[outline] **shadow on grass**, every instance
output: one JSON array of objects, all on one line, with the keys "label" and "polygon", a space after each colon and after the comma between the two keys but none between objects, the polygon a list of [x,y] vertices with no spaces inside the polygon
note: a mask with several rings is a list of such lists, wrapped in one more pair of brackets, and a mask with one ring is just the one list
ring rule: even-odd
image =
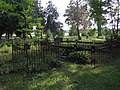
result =
[{"label": "shadow on grass", "polygon": [[39,73],[33,74],[18,73],[10,75],[2,76],[0,78],[2,80],[1,83],[1,88],[0,90],[119,90],[120,84],[120,80],[119,76],[120,76],[119,68],[120,63],[115,64],[111,65],[103,66],[95,68],[92,67],[87,65],[86,66],[82,65],[74,64],[65,62],[63,67],[59,69],[55,69],[49,70],[46,72]]}]

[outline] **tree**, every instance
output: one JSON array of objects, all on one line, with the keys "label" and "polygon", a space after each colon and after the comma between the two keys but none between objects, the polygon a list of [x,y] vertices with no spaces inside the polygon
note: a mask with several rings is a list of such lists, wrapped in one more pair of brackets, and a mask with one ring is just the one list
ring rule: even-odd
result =
[{"label": "tree", "polygon": [[35,0],[17,0],[15,3],[17,4],[16,11],[19,15],[19,27],[17,27],[21,30],[17,31],[16,30],[16,35],[17,33],[20,34],[21,38],[24,38],[24,40],[27,36],[29,34],[31,38],[32,38],[30,34],[32,28],[30,27],[31,23],[34,23],[34,18],[33,14],[35,14],[34,10],[35,12],[35,9],[33,5],[35,2]]},{"label": "tree", "polygon": [[[119,28],[119,19],[120,19],[119,15],[120,7],[119,8],[120,4],[119,6],[119,0],[115,0],[113,1],[111,0],[111,4],[112,3],[109,8],[110,9],[109,14],[111,18],[112,27],[113,35],[114,38],[118,38]],[[110,2],[109,1],[109,3],[110,3]],[[114,5],[115,5],[115,6],[114,7]]]},{"label": "tree", "polygon": [[77,32],[79,41],[81,39],[80,34],[79,28],[80,29],[81,28],[86,29],[87,27],[88,25],[89,27],[88,22],[89,24],[88,18],[87,7],[87,3],[85,1],[81,0],[77,1],[79,0],[73,1],[75,0],[71,0],[68,6],[67,5],[67,10],[66,8],[64,16],[67,17],[65,22],[69,25],[75,25],[76,27]]},{"label": "tree", "polygon": [[48,32],[51,32],[54,38],[56,36],[57,32],[58,29],[61,28],[61,23],[58,21],[57,20],[58,16],[59,18],[59,14],[57,10],[57,9],[54,4],[53,5],[51,1],[49,1],[46,9],[45,10],[46,14],[45,12],[46,21],[45,32],[47,32],[47,30],[51,30]]},{"label": "tree", "polygon": [[54,32],[53,35],[54,39],[57,35],[57,37],[63,37],[64,35],[64,30],[62,29],[63,25],[64,24],[59,21],[55,21],[52,25],[51,30],[52,28],[52,32]]},{"label": "tree", "polygon": [[[28,34],[29,36],[30,34],[31,39],[32,38],[30,32],[32,31],[32,27],[35,23],[37,27],[38,26],[37,28],[41,29],[40,28],[42,27],[41,23],[42,19],[39,15],[40,9],[42,7],[39,7],[38,2],[38,0],[1,0],[0,5],[1,5],[0,8],[0,18],[4,19],[0,21],[2,21],[2,23],[0,23],[0,26],[3,27],[4,27],[4,30],[0,35],[4,34],[2,33],[7,33],[7,34],[9,38],[9,33],[11,33],[15,32],[17,36],[24,38],[26,38]],[[6,21],[7,19],[7,23]],[[3,30],[2,28],[1,30]],[[2,18],[3,17],[5,18]]]},{"label": "tree", "polygon": [[90,16],[93,20],[94,18],[95,23],[96,21],[98,32],[98,36],[101,36],[102,35],[101,31],[101,27],[104,23],[105,25],[106,20],[104,16],[104,15],[106,12],[106,10],[104,10],[105,5],[106,5],[105,1],[99,0],[88,0],[88,1],[90,8]]},{"label": "tree", "polygon": [[108,16],[109,14],[110,20],[109,18],[110,23],[108,23],[112,26],[112,30],[113,34],[111,35],[115,38],[118,38],[119,29],[120,19],[120,4],[119,0],[110,0],[107,2],[109,6],[107,6]]},{"label": "tree", "polygon": [[45,25],[45,21],[44,16],[45,18],[43,7],[41,5],[41,0],[35,0],[34,4],[33,5],[34,10],[32,14],[32,19],[33,23],[32,21],[30,26],[33,26],[31,27],[36,26],[37,31],[36,29],[35,34],[35,35],[39,37],[40,35],[42,40],[43,36],[42,33],[43,35],[43,29]]},{"label": "tree", "polygon": [[1,0],[0,3],[0,39],[2,35],[2,34],[6,33],[8,40],[9,38],[9,34],[11,34],[16,30],[18,22],[18,15],[16,13],[15,11],[14,13],[15,5],[11,5],[7,0]]}]

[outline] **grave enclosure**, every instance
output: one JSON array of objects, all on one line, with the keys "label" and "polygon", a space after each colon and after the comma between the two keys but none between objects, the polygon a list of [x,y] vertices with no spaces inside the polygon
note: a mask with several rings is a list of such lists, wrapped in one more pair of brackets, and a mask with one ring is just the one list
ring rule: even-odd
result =
[{"label": "grave enclosure", "polygon": [[[13,68],[18,71],[24,71],[24,70],[28,72],[31,71],[35,72],[41,70],[46,70],[52,68],[56,67],[55,68],[59,67],[58,63],[64,61],[69,61],[74,63],[83,64],[89,64],[94,66],[98,66],[98,65],[110,63],[119,56],[120,44],[120,42],[116,41],[104,42],[90,42],[74,41],[70,41],[68,40],[64,41],[60,39],[61,40],[50,42],[42,41],[36,40],[38,41],[33,41],[32,43],[27,41],[23,41],[23,43],[16,44],[15,41],[13,41],[12,46],[12,60]],[[73,56],[77,54],[79,52],[81,56],[73,57]],[[86,57],[83,57],[87,55],[87,59]],[[73,52],[75,53],[72,53]]]}]

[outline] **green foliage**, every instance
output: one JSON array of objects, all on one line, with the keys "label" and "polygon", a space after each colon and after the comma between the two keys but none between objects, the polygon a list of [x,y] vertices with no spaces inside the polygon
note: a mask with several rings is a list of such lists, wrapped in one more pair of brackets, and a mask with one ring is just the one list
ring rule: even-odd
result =
[{"label": "green foliage", "polygon": [[41,33],[42,33],[41,30],[36,30],[35,32],[35,36],[38,37],[40,37]]},{"label": "green foliage", "polygon": [[[7,35],[11,34],[17,29],[18,25],[18,16],[14,14],[9,14],[11,13],[4,12],[4,13],[0,15],[0,29],[1,27],[0,32],[0,36],[1,38],[2,34],[7,33]],[[9,39],[9,36],[8,37]]]},{"label": "green foliage", "polygon": [[76,52],[71,52],[69,55],[75,58],[80,58],[81,57],[87,59],[91,58],[90,57],[90,53],[86,51],[78,51]]},{"label": "green foliage", "polygon": [[90,31],[89,29],[88,35],[91,36],[96,36],[97,32],[96,34],[96,29],[91,29]]},{"label": "green foliage", "polygon": [[106,4],[105,1],[101,0],[88,0],[88,1],[90,8],[90,16],[93,20],[94,18],[94,20],[97,24],[98,32],[98,36],[99,36],[103,35],[101,33],[101,26],[106,23],[106,18],[105,20],[104,14],[106,13],[104,9],[102,8],[105,7]]},{"label": "green foliage", "polygon": [[52,40],[53,36],[50,30],[47,30],[46,37],[49,41],[51,38]]},{"label": "green foliage", "polygon": [[[19,37],[22,35],[20,34],[23,34],[23,37],[27,37],[25,36],[24,36],[26,33],[26,31],[22,31],[24,29],[25,30],[32,29],[33,23],[37,22],[35,23],[37,23],[36,27],[40,29],[42,27],[41,24],[42,19],[43,18],[39,17],[38,18],[33,16],[34,13],[35,15],[36,8],[34,7],[35,3],[34,5],[35,1],[33,0],[15,0],[17,1],[13,0],[9,0],[11,1],[5,0],[1,0],[0,3],[0,25],[1,31],[0,36],[1,38],[2,34],[7,33],[9,39],[9,33],[11,34],[15,32],[16,32]],[[17,29],[22,30],[20,31],[22,32],[16,31]]]},{"label": "green foliage", "polygon": [[62,37],[64,37],[64,33],[63,29],[58,29],[56,33],[56,37],[64,38]]},{"label": "green foliage", "polygon": [[77,21],[78,23],[79,24],[84,27],[86,23],[87,26],[88,23],[86,22],[90,22],[88,21],[87,20],[88,17],[87,16],[88,12],[87,14],[87,7],[85,2],[81,0],[77,1],[79,0],[73,1],[75,0],[70,0],[69,6],[68,4],[66,11],[65,9],[65,13],[64,16],[66,17],[66,21],[65,22],[69,25],[73,25],[73,23],[76,27],[77,25]]},{"label": "green foliage", "polygon": [[[83,30],[85,30],[89,28],[90,24],[90,19],[88,22],[88,17],[87,6],[86,2],[82,0],[78,0],[74,1],[75,0],[70,0],[69,6],[68,4],[66,11],[65,9],[65,12],[64,17],[66,17],[65,23],[67,23],[67,24],[72,26],[72,28],[77,28],[75,29],[76,31],[76,32],[71,29],[72,30],[70,31],[75,33],[73,35],[77,33],[78,39],[80,40],[81,39],[80,34],[79,27],[82,27]],[[71,33],[70,33],[71,35],[73,34]]]},{"label": "green foliage", "polygon": [[58,10],[57,12],[57,7],[55,7],[55,5],[51,2],[53,1],[48,1],[48,3],[46,4],[48,4],[46,9],[47,9],[46,13],[47,11],[48,15],[52,15],[53,20],[54,19],[57,19],[59,15]]},{"label": "green foliage", "polygon": [[59,14],[56,7],[52,2],[53,1],[49,1],[47,5],[47,7],[45,11],[47,13],[45,14],[47,21],[46,19],[46,23],[44,31],[46,34],[48,29],[49,31],[50,29],[51,34],[52,32],[52,34],[54,38],[57,34],[61,33],[60,29],[62,29],[63,24],[61,22],[57,21],[56,21],[59,15]]},{"label": "green foliage", "polygon": [[5,47],[3,46],[11,47],[12,43],[12,41],[3,41],[1,40],[0,44],[0,48]]},{"label": "green foliage", "polygon": [[[0,44],[0,65],[4,64],[6,60],[7,61],[12,60],[12,42],[10,41],[2,41],[1,39]],[[0,74],[1,72],[1,67],[0,69]]]},{"label": "green foliage", "polygon": [[88,37],[88,31],[81,31],[81,35],[84,36]]},{"label": "green foliage", "polygon": [[72,25],[70,30],[69,33],[70,36],[77,36],[77,30],[75,29],[77,29],[75,25]]},{"label": "green foliage", "polygon": [[23,45],[24,44],[24,40],[23,40],[18,37],[13,41],[13,45],[20,46],[18,45]]}]

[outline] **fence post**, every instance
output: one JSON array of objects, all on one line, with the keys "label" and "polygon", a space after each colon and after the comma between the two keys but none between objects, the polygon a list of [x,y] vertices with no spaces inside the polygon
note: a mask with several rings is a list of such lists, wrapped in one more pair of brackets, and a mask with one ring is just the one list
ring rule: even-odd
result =
[{"label": "fence post", "polygon": [[91,66],[93,62],[94,66],[95,66],[96,63],[94,62],[96,62],[95,59],[94,55],[95,51],[95,42],[93,42],[93,44],[91,46]]},{"label": "fence post", "polygon": [[75,44],[76,48],[75,46],[76,49],[78,45],[78,41],[76,39],[76,46]]},{"label": "fence post", "polygon": [[[14,58],[13,47],[13,39],[12,41],[12,59],[14,62]],[[14,69],[14,64],[13,62],[12,69]]]}]

